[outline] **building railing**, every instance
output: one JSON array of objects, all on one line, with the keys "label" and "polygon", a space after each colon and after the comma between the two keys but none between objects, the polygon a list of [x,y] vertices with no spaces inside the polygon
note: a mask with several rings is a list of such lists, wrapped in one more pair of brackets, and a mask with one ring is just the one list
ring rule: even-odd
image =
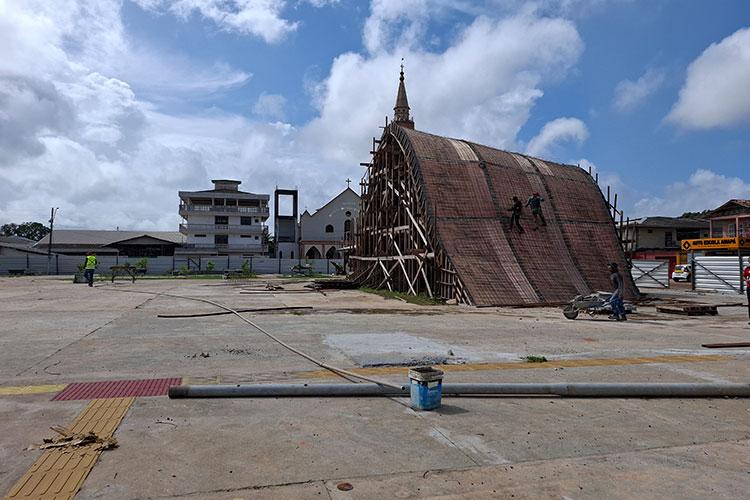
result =
[{"label": "building railing", "polygon": [[180,204],[179,209],[180,213],[228,213],[249,214],[269,217],[270,212],[268,207],[253,207],[239,206],[217,205],[204,205]]},{"label": "building railing", "polygon": [[255,235],[259,236],[262,235],[264,226],[260,225],[248,225],[226,224],[195,224],[190,223],[186,224],[180,224],[179,229],[180,233],[184,234],[193,233],[213,233],[232,234]]},{"label": "building railing", "polygon": [[208,250],[233,251],[252,251],[256,252],[265,251],[265,246],[259,243],[258,244],[240,245],[218,244],[197,244],[190,243],[181,245],[179,248],[185,249]]}]

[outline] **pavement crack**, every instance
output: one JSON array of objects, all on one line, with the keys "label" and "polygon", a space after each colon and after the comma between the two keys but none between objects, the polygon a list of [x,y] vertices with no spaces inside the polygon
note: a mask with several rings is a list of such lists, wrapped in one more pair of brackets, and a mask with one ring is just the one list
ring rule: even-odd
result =
[{"label": "pavement crack", "polygon": [[[64,350],[87,338],[98,331],[126,315],[129,311],[126,310],[121,314],[102,324],[86,334],[59,348],[51,354],[47,356],[14,375],[16,377],[20,376],[28,372],[34,368],[46,362]],[[46,369],[59,363],[59,362],[46,366]],[[138,305],[141,305],[147,301],[145,301]],[[61,375],[59,374],[49,373],[55,375]]]},{"label": "pavement crack", "polygon": [[240,486],[232,488],[226,488],[196,491],[171,495],[154,497],[147,497],[154,499],[187,498],[194,496],[199,496],[208,494],[225,493],[231,493],[245,491],[253,491],[264,490],[279,487],[313,485],[319,482],[330,499],[330,494],[325,485],[326,480],[318,479],[310,479],[312,480],[289,482],[252,486]]}]

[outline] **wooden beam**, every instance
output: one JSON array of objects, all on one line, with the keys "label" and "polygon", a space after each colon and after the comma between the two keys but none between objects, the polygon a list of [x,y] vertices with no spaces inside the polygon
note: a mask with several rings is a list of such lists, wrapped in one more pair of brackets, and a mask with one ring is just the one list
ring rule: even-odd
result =
[{"label": "wooden beam", "polygon": [[353,260],[368,261],[380,261],[413,260],[431,259],[435,257],[433,252],[428,252],[430,253],[415,255],[406,255],[400,256],[396,255],[384,256],[371,256],[367,257],[363,256],[350,256],[349,258]]}]

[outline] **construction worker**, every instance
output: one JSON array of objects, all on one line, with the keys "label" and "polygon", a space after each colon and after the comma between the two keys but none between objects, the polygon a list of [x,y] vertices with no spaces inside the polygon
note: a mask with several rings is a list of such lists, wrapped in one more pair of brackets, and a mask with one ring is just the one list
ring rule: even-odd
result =
[{"label": "construction worker", "polygon": [[618,321],[625,321],[626,319],[625,310],[623,302],[624,286],[624,281],[622,276],[619,271],[617,262],[613,262],[608,265],[608,269],[610,273],[610,281],[614,289],[611,297],[609,301],[612,308],[612,314],[609,318]]},{"label": "construction worker", "polygon": [[513,203],[512,207],[510,209],[511,213],[510,224],[510,231],[512,232],[514,225],[519,229],[519,233],[524,233],[524,231],[520,224],[520,218],[523,207],[522,203],[517,196],[512,197]]},{"label": "construction worker", "polygon": [[546,226],[546,222],[541,209],[541,204],[544,200],[538,192],[534,192],[531,197],[527,201],[526,206],[530,207],[533,216],[538,229],[539,225],[540,220],[542,226]]},{"label": "construction worker", "polygon": [[[745,281],[745,288],[747,296],[748,302],[748,316],[750,320],[750,265],[745,267],[743,273],[743,277]],[[750,324],[750,321],[747,322]]]},{"label": "construction worker", "polygon": [[95,254],[90,251],[86,253],[86,258],[84,266],[84,276],[87,282],[89,287],[93,287],[93,281],[95,269],[97,265],[97,260]]}]

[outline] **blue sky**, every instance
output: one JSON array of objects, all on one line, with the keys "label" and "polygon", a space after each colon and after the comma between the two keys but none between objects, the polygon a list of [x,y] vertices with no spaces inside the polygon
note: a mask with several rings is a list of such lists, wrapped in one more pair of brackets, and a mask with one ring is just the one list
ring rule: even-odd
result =
[{"label": "blue sky", "polygon": [[540,0],[536,2],[420,0],[83,0],[63,4],[34,0],[19,2],[0,0],[0,51],[0,222],[45,220],[49,205],[58,206],[61,227],[177,229],[177,190],[205,189],[212,177],[241,178],[245,190],[270,193],[276,185],[301,189],[301,208],[316,209],[345,187],[345,178],[358,179],[379,125],[392,111],[401,56],[405,58],[409,99],[418,129],[593,168],[617,191],[628,216],[670,215],[716,207],[730,198],[750,198],[750,3],[743,1]]}]

